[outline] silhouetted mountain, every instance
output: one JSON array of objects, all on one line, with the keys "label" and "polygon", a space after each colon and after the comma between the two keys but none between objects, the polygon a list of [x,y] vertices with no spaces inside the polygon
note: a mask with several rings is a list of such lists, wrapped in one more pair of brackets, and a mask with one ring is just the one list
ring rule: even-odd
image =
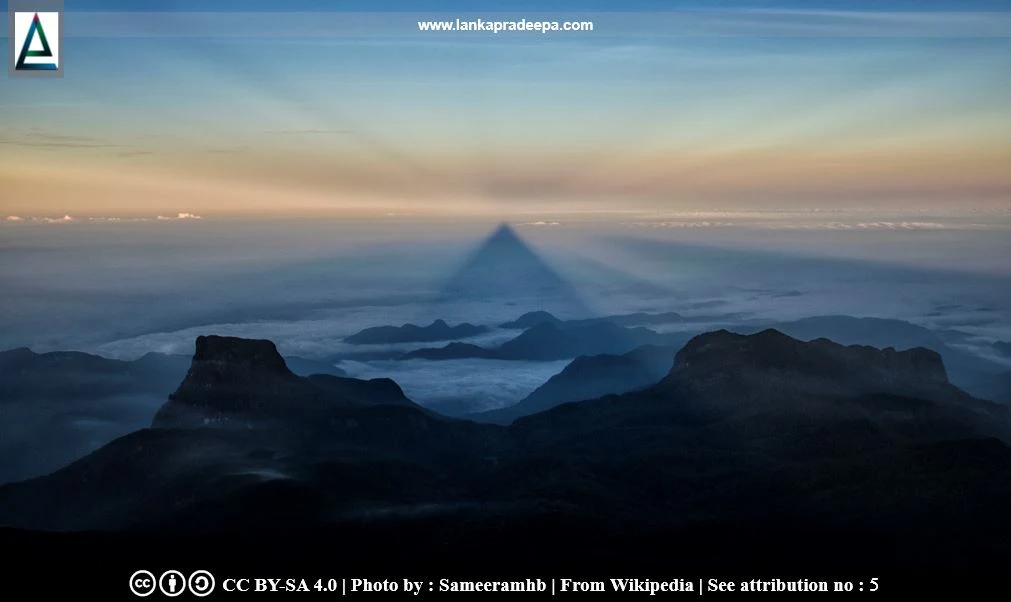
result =
[{"label": "silhouetted mountain", "polygon": [[[578,442],[580,453],[593,454],[597,449],[614,452],[609,440],[626,452],[662,444],[664,436],[685,445],[729,446],[733,453],[743,453],[752,446],[793,458],[795,453],[828,454],[863,453],[880,446],[907,445],[970,437],[996,437],[1007,440],[1011,431],[1008,407],[974,398],[948,383],[940,355],[923,347],[901,352],[858,346],[845,347],[823,339],[802,343],[772,329],[748,336],[721,331],[695,337],[677,354],[672,371],[656,386],[629,394],[564,405],[517,420],[512,428],[534,434],[538,444],[569,449]],[[652,430],[664,433],[654,440]]]},{"label": "silhouetted mountain", "polygon": [[291,372],[271,341],[212,336],[197,337],[195,355],[185,378],[166,404],[158,411],[153,422],[154,427],[173,427],[210,425],[243,428],[263,422],[313,420],[327,417],[332,409],[373,405],[413,405],[394,382],[388,379],[360,380],[329,375],[298,376]]},{"label": "silhouetted mountain", "polygon": [[348,337],[343,341],[353,344],[386,344],[410,342],[430,342],[466,338],[482,334],[488,331],[487,327],[464,323],[454,326],[450,326],[443,320],[439,319],[434,321],[428,326],[423,327],[412,324],[405,324],[401,326],[384,326],[368,328]]},{"label": "silhouetted mountain", "polygon": [[[115,438],[150,424],[152,416],[187,373],[190,357],[150,353],[134,361],[123,361],[75,351],[35,353],[25,348],[0,352],[0,407],[4,415],[0,425],[0,482],[22,479],[50,472],[92,451]],[[301,358],[289,358],[288,363],[299,373],[344,373],[330,364]]]},{"label": "silhouetted mountain", "polygon": [[643,345],[624,355],[612,355],[580,356],[518,403],[504,408],[470,415],[470,419],[480,422],[507,424],[519,417],[543,411],[564,403],[598,398],[606,395],[624,393],[654,384],[663,378],[670,370],[677,348],[668,346]]},{"label": "silhouetted mountain", "polygon": [[[901,348],[924,347],[930,349],[944,345],[943,340],[930,329],[897,319],[857,317],[842,315],[826,315],[809,317],[787,322],[777,323],[776,329],[800,340],[810,340],[823,337],[845,344],[856,344],[873,346],[881,348],[891,346]],[[835,336],[829,337],[828,330]]]},{"label": "silhouetted mountain", "polygon": [[573,286],[564,279],[524,242],[508,224],[501,224],[474,252],[449,279],[442,289],[442,294],[446,300],[486,300],[498,303],[514,303],[520,306],[531,306],[577,315],[587,314],[587,310],[584,303]]},{"label": "silhouetted mountain", "polygon": [[[189,367],[190,360],[187,356],[149,353],[133,361],[116,360],[77,351],[59,351],[38,354],[27,348],[0,351],[0,403],[18,400],[36,400],[69,401],[75,399],[151,393],[165,396],[177,386]],[[302,358],[292,357],[287,360],[294,370],[301,374],[324,373],[343,376],[344,371],[330,364]]]},{"label": "silhouetted mountain", "polygon": [[525,313],[516,320],[501,324],[500,327],[510,329],[526,329],[543,323],[547,323],[557,325],[564,323],[565,321],[558,318],[546,311],[533,311]]},{"label": "silhouetted mountain", "polygon": [[[327,532],[358,553],[378,537],[409,557],[470,563],[491,537],[509,537],[508,557],[549,560],[561,552],[614,563],[615,551],[633,566],[669,566],[671,558],[705,558],[722,566],[765,566],[773,549],[775,566],[853,567],[873,557],[873,568],[988,563],[1006,556],[1011,504],[1011,420],[1007,407],[975,399],[948,383],[941,358],[934,351],[845,347],[823,339],[805,343],[772,330],[745,336],[722,331],[696,336],[676,354],[672,369],[658,384],[635,392],[562,405],[500,427],[437,417],[408,403],[381,405],[320,401],[303,387],[316,388],[288,373],[268,341],[211,340],[200,343],[189,375],[172,402],[209,412],[265,414],[275,418],[240,429],[202,428],[149,429],[125,436],[50,476],[0,487],[0,524],[37,529],[107,529],[145,527],[169,540],[187,531],[256,534],[279,528],[307,539]],[[703,543],[721,532],[736,543],[718,554]],[[856,536],[839,555],[840,533]],[[279,413],[278,403],[296,410]]]},{"label": "silhouetted mountain", "polygon": [[665,337],[645,328],[624,328],[608,322],[599,322],[590,324],[561,328],[551,323],[542,323],[528,329],[516,337],[502,344],[498,349],[502,357],[509,359],[525,359],[548,360],[559,359],[581,355],[594,355],[604,353],[622,354],[644,344],[661,344]]},{"label": "silhouetted mountain", "polygon": [[[774,328],[799,339],[808,341],[820,338],[827,338],[841,343],[905,349],[923,347],[936,351],[942,356],[950,379],[954,384],[976,396],[996,401],[1007,402],[1010,394],[1002,375],[1007,370],[1003,366],[946,343],[936,331],[901,320],[878,318],[860,318],[842,315],[810,317],[788,322],[766,322],[726,325],[728,329],[746,334],[754,333],[769,328]],[[551,324],[562,330],[605,322],[625,326],[635,324],[685,323],[695,320],[682,317],[675,313],[648,314],[641,313],[583,319],[562,320],[547,312],[530,312],[513,321],[501,325],[505,328],[527,328],[541,324]],[[453,350],[453,357],[505,357],[495,350],[471,351],[460,348]],[[418,356],[441,360],[442,351],[421,350]],[[688,333],[682,333],[679,339],[654,344],[680,344],[689,337]],[[607,353],[621,353],[616,350]]]},{"label": "silhouetted mountain", "polygon": [[519,319],[501,324],[500,327],[510,329],[526,329],[542,323],[549,323],[561,327],[584,326],[604,322],[609,322],[621,326],[639,326],[678,323],[684,322],[685,318],[675,312],[657,313],[640,312],[607,316],[595,318],[588,318],[564,320],[558,318],[546,311],[525,312]]},{"label": "silhouetted mountain", "polygon": [[498,349],[490,349],[467,343],[453,342],[439,348],[423,348],[409,352],[401,356],[404,359],[420,359],[441,360],[464,359],[504,359]]},{"label": "silhouetted mountain", "polygon": [[[949,377],[953,383],[976,396],[992,397],[992,381],[995,375],[1003,371],[1003,367],[970,353],[948,345],[934,331],[902,320],[875,318],[859,318],[841,315],[811,317],[772,325],[776,329],[802,340],[811,340],[817,338],[827,338],[842,343],[906,349],[914,347],[924,347],[938,352],[943,358]],[[754,332],[751,328],[733,328],[741,332]]]},{"label": "silhouetted mountain", "polygon": [[623,354],[643,345],[675,345],[683,343],[689,336],[682,333],[660,334],[645,328],[626,328],[605,320],[591,320],[574,324],[542,322],[526,330],[516,337],[495,348],[488,348],[458,343],[453,343],[440,348],[425,348],[412,351],[403,356],[408,359],[415,358],[437,360],[469,358],[546,361],[576,357],[582,355]]}]

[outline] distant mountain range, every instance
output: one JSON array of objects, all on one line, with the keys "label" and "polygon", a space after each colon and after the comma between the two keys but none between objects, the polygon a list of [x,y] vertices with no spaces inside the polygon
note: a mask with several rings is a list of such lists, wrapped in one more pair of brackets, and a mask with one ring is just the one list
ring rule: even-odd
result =
[{"label": "distant mountain range", "polygon": [[417,358],[435,360],[470,358],[547,361],[576,357],[580,355],[623,354],[643,345],[681,345],[690,337],[684,333],[660,334],[642,327],[627,328],[606,320],[580,320],[573,324],[562,322],[542,321],[528,328],[514,338],[494,348],[488,348],[462,343],[452,343],[440,348],[425,348],[412,351],[404,355],[405,360]]},{"label": "distant mountain range", "polygon": [[562,327],[573,327],[597,324],[607,322],[621,326],[639,326],[681,323],[688,321],[685,317],[675,312],[657,313],[651,313],[639,312],[591,318],[563,320],[546,311],[534,311],[523,314],[519,319],[501,324],[500,328],[513,329],[526,329],[543,323],[547,323]]},{"label": "distant mountain range", "polygon": [[565,403],[593,399],[607,395],[624,393],[655,384],[668,374],[678,347],[666,346],[644,345],[622,355],[610,355],[580,356],[526,397],[514,405],[495,410],[469,415],[470,419],[480,422],[507,424],[520,417],[540,412]]},{"label": "distant mountain range", "polygon": [[[974,398],[948,383],[942,357],[922,347],[904,351],[841,345],[822,339],[804,343],[772,329],[747,336],[719,330],[694,337],[677,353],[667,374],[656,384],[631,393],[566,404],[518,419],[507,427],[446,418],[427,412],[407,400],[392,381],[301,378],[290,373],[270,342],[202,336],[187,376],[149,428],[126,435],[51,475],[0,487],[0,524],[26,529],[97,530],[144,528],[147,537],[178,538],[182,532],[286,533],[301,540],[326,533],[364,554],[376,537],[400,533],[394,557],[473,561],[495,532],[514,543],[490,557],[518,556],[518,564],[563,553],[569,558],[600,558],[620,542],[624,561],[657,562],[657,542],[700,543],[691,533],[738,533],[733,561],[753,566],[773,550],[779,562],[853,562],[856,546],[845,533],[868,546],[859,559],[919,567],[950,562],[987,564],[1004,557],[1011,532],[1011,411],[1005,406]],[[676,544],[663,559],[683,557]],[[748,533],[771,534],[753,543]]]},{"label": "distant mountain range", "polygon": [[[950,379],[957,385],[979,397],[1011,404],[1011,392],[1007,368],[948,343],[937,332],[906,321],[894,319],[857,317],[842,315],[826,315],[809,317],[787,322],[763,321],[756,320],[724,325],[725,329],[746,334],[754,333],[771,327],[801,340],[827,338],[841,343],[905,349],[923,347],[935,350],[942,356]],[[509,328],[526,328],[545,323],[557,325],[560,329],[606,323],[621,325],[677,323],[679,314],[671,313],[650,314],[640,313],[575,320],[562,320],[547,312],[531,312],[501,326]],[[690,336],[700,333],[690,327],[691,322],[700,318],[682,318],[686,323],[680,335],[673,335],[672,343],[656,342],[646,344],[679,345]],[[466,348],[455,348],[454,352],[460,356],[478,357],[483,352]],[[421,354],[437,357],[443,354],[426,351]],[[600,353],[621,354],[616,350],[607,350]],[[588,351],[578,355],[593,355]],[[999,342],[994,347],[1000,349]]]},{"label": "distant mountain range", "polygon": [[[22,479],[47,473],[67,464],[117,437],[149,425],[154,413],[187,374],[192,359],[186,356],[149,353],[134,361],[122,361],[74,351],[36,353],[25,347],[0,352],[0,435],[0,482]],[[320,373],[343,375],[343,371],[331,364],[290,356],[286,363],[300,374]]]},{"label": "distant mountain range", "polygon": [[488,327],[462,323],[455,326],[449,326],[444,320],[438,319],[424,327],[409,323],[401,326],[383,326],[367,328],[345,338],[344,342],[354,344],[387,344],[411,342],[428,342],[450,340],[467,338],[488,332]]},{"label": "distant mountain range", "polygon": [[[57,401],[149,392],[166,395],[174,389],[185,375],[191,364],[191,357],[150,352],[135,360],[124,361],[76,351],[36,353],[27,348],[0,351],[0,404],[13,401],[46,399]],[[345,371],[329,363],[292,356],[287,358],[287,365],[300,374],[322,373],[343,376]]]},{"label": "distant mountain range", "polygon": [[[774,325],[776,329],[803,340],[830,338],[852,344],[902,348],[925,347],[939,352],[944,359],[949,378],[983,398],[1011,405],[1011,371],[1001,372],[999,366],[948,345],[933,331],[901,320],[839,316],[819,316]],[[626,393],[657,382],[667,373],[676,348],[647,345],[623,355],[579,356],[561,372],[515,405],[468,416],[477,421],[507,424],[516,418],[569,402],[590,399],[608,394]],[[531,312],[502,327],[529,327],[541,324],[552,324],[561,328],[612,321],[615,317],[578,320],[561,320],[546,312]],[[641,315],[657,323],[677,314],[627,314],[627,323],[642,323]],[[761,327],[737,326],[730,329],[747,333],[759,332]]]},{"label": "distant mountain range", "polygon": [[[435,348],[422,348],[403,354],[396,351],[386,351],[376,355],[350,356],[363,361],[374,359],[426,359],[430,360],[489,359],[536,361],[586,357],[594,355],[622,355],[640,346],[680,347],[692,336],[700,332],[695,324],[712,322],[717,316],[685,317],[675,312],[657,313],[640,312],[592,318],[562,319],[546,311],[532,311],[524,314],[515,320],[501,324],[500,328],[525,330],[513,339],[496,347],[488,347],[457,341]],[[774,328],[802,340],[827,338],[845,343],[904,349],[920,346],[933,349],[942,355],[951,381],[978,397],[1011,404],[1011,372],[1001,365],[949,344],[937,332],[902,320],[830,315],[812,317],[786,322],[753,320],[723,325],[725,329],[746,334]],[[672,333],[658,333],[640,325],[679,324],[679,331]],[[641,385],[639,379],[631,378],[627,389],[601,392],[626,392]],[[444,321],[439,320],[425,328],[443,331]],[[619,377],[606,388],[616,387],[623,380]],[[563,394],[559,399],[574,400]],[[1000,351],[1000,343],[993,346]]]},{"label": "distant mountain range", "polygon": [[26,347],[0,352],[0,403],[27,399],[34,400],[46,399],[60,401],[125,394],[150,393],[167,394],[185,374],[190,361],[188,357],[149,353],[134,361],[116,360],[76,351],[62,351],[37,354]]}]

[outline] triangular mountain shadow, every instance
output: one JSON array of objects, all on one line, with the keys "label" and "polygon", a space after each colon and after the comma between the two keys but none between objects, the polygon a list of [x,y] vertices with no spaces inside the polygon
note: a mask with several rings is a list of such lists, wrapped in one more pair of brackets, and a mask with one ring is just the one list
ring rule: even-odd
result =
[{"label": "triangular mountain shadow", "polygon": [[574,286],[560,276],[507,224],[503,223],[483,241],[459,269],[453,274],[442,288],[440,297],[442,301],[463,300],[491,300],[516,306],[519,312],[538,309],[560,313],[567,317],[581,317],[591,314]]}]

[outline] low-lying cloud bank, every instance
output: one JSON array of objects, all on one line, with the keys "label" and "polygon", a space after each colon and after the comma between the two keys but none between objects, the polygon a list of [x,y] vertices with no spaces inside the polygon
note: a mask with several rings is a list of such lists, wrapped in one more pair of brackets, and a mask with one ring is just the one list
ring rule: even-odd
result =
[{"label": "low-lying cloud bank", "polygon": [[687,221],[658,221],[630,222],[626,226],[634,228],[679,229],[714,228],[730,228],[772,230],[844,231],[903,231],[924,230],[937,231],[941,230],[964,231],[1009,229],[1008,225],[997,224],[967,223],[928,221],[887,221],[853,222],[834,221],[820,222],[792,222],[783,220],[751,221],[685,220]]},{"label": "low-lying cloud bank", "polygon": [[179,212],[175,217],[169,216],[164,216],[160,215],[156,217],[159,220],[198,220],[203,218],[198,215],[192,213],[184,212]]},{"label": "low-lying cloud bank", "polygon": [[101,216],[75,217],[67,213],[61,217],[37,216],[27,216],[9,215],[4,218],[5,223],[31,223],[54,224],[84,223],[95,222],[112,223],[121,222],[130,223],[135,222],[201,220],[202,216],[188,212],[180,212],[173,216],[159,215],[153,218],[141,217]]}]

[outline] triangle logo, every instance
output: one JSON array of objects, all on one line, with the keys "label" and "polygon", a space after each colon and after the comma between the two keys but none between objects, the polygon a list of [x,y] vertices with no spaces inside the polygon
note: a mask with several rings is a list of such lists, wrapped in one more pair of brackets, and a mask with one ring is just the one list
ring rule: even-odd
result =
[{"label": "triangle logo", "polygon": [[[27,32],[15,68],[17,70],[57,70],[56,57],[51,48],[38,13],[35,13]],[[26,58],[52,58],[54,62],[26,62]],[[37,36],[41,49],[31,49]]]}]

